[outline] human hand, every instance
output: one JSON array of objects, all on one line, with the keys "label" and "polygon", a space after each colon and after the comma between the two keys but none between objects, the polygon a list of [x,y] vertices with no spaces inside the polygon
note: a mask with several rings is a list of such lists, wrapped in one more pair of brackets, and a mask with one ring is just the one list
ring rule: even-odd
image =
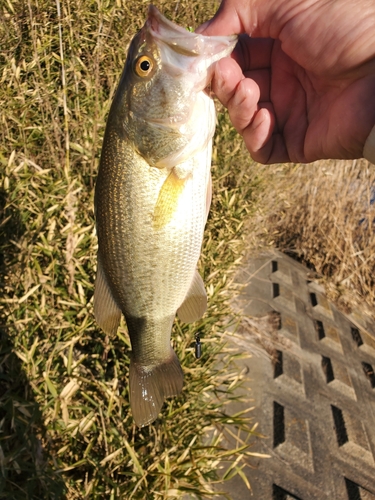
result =
[{"label": "human hand", "polygon": [[363,146],[375,122],[375,0],[363,0],[355,3],[351,0],[224,0],[214,18],[200,27],[197,31],[205,35],[245,34],[240,36],[238,45],[230,58],[223,59],[217,62],[211,88],[218,98],[228,109],[232,123],[242,136],[251,155],[255,160],[262,163],[290,162],[309,162],[324,158],[338,158],[345,159],[362,157]]}]

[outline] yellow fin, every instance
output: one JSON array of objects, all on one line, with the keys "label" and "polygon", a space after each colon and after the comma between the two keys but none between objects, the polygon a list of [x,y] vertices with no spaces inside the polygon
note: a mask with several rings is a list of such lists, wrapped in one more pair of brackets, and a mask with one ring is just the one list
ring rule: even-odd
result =
[{"label": "yellow fin", "polygon": [[155,229],[160,229],[172,220],[174,214],[177,208],[179,197],[183,190],[186,179],[180,179],[172,169],[162,186],[155,206],[153,217],[153,225]]}]

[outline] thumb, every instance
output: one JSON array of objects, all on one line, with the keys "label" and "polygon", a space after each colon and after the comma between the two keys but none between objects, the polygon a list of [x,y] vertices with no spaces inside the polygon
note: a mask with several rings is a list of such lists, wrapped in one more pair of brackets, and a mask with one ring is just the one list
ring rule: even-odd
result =
[{"label": "thumb", "polygon": [[221,36],[237,34],[245,32],[243,25],[234,4],[233,0],[223,0],[217,12],[213,18],[199,26],[196,30],[197,33],[207,36]]}]

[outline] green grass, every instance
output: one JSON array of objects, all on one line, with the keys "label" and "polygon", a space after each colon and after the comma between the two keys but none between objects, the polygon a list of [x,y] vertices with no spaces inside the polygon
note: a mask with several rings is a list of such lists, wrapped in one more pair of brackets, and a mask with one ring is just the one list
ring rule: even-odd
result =
[{"label": "green grass", "polygon": [[[188,326],[176,322],[172,337],[185,374],[183,395],[167,402],[159,419],[151,426],[138,430],[131,419],[128,394],[129,342],[124,324],[115,338],[107,338],[94,323],[92,302],[97,243],[94,229],[93,192],[107,113],[124,63],[129,40],[143,24],[147,2],[68,1],[62,2],[6,0],[0,7],[0,166],[0,329],[0,499],[150,499],[176,498],[187,492],[199,497],[210,492],[221,459],[234,461],[226,477],[239,473],[251,458],[251,436],[254,423],[248,415],[226,415],[226,404],[236,397],[235,390],[241,381],[235,366],[235,355],[226,351],[220,340],[231,314],[229,301],[235,292],[233,278],[244,249],[244,221],[252,209],[252,188],[248,174],[251,163],[239,137],[234,133],[225,114],[220,110],[213,157],[213,203],[206,231],[200,267],[208,291],[209,309],[201,322]],[[217,2],[201,3],[187,0],[179,2],[155,2],[162,11],[181,25],[195,27],[213,15],[218,6]],[[224,433],[237,435],[239,429],[248,437],[233,449],[223,447]],[[195,332],[201,332],[204,356],[196,361],[193,350]]]}]

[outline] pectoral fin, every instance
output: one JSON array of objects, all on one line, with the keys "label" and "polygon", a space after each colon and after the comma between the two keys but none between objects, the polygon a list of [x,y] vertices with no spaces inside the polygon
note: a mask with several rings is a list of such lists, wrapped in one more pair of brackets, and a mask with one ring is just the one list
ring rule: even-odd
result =
[{"label": "pectoral fin", "polygon": [[209,174],[208,184],[207,182],[206,201],[206,220],[207,220],[211,204],[212,198],[212,180],[211,171]]},{"label": "pectoral fin", "polygon": [[207,297],[203,281],[197,270],[196,270],[191,284],[188,292],[182,304],[177,311],[177,314],[180,320],[186,323],[191,323],[200,319],[203,315],[207,308]]},{"label": "pectoral fin", "polygon": [[178,205],[178,201],[184,187],[186,179],[180,179],[172,169],[161,188],[155,207],[153,217],[153,225],[156,230],[161,228],[171,221]]},{"label": "pectoral fin", "polygon": [[98,265],[96,278],[94,296],[94,312],[97,323],[103,330],[106,334],[111,335],[116,333],[121,319],[121,310],[117,305],[108,286],[99,258],[98,259]]}]

